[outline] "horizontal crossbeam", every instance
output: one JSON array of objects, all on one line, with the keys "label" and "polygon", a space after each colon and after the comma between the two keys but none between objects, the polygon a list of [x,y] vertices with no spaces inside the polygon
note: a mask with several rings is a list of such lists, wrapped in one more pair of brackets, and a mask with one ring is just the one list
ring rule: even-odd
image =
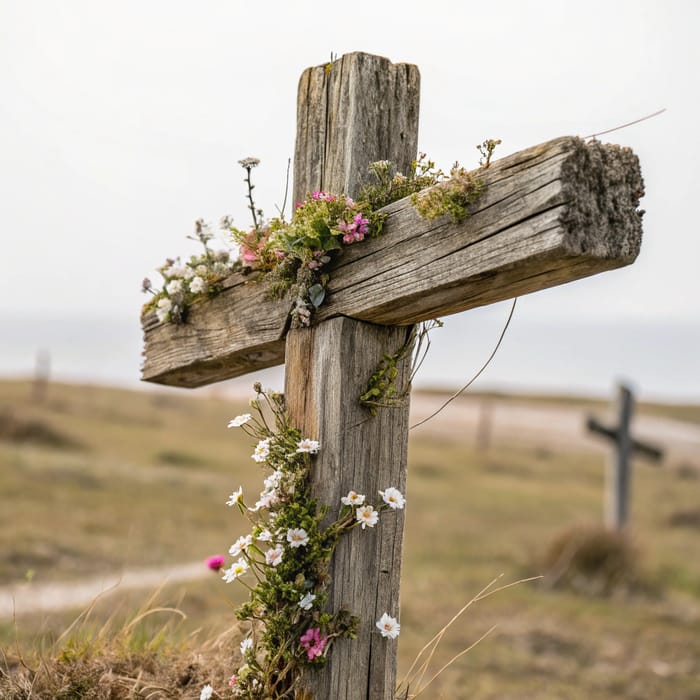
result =
[{"label": "horizontal crossbeam", "polygon": [[[630,446],[632,454],[644,457],[654,462],[658,462],[662,460],[664,453],[662,449],[647,443],[642,442],[635,439],[631,439]],[[607,438],[616,443],[619,441],[619,430],[606,426],[593,417],[589,417],[587,421],[587,429],[592,432]]]},{"label": "horizontal crossbeam", "polygon": [[[636,259],[641,241],[641,213],[637,208],[644,189],[638,161],[630,149],[564,137],[495,161],[484,173],[485,192],[466,221],[454,223],[447,218],[431,221],[421,219],[407,198],[386,207],[388,215],[382,235],[346,249],[331,269],[326,301],[317,314],[317,321],[341,315],[382,325],[404,325],[497,302],[630,264]],[[144,316],[145,354],[143,380],[182,387],[197,387],[284,362],[289,302],[269,299],[265,283],[256,283],[241,275],[231,275],[220,296],[194,307],[183,325],[159,324],[153,312]]]}]

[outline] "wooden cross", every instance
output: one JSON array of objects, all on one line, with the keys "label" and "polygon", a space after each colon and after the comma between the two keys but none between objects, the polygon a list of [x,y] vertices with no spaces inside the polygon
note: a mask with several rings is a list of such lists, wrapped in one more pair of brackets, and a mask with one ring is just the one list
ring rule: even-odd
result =
[{"label": "wooden cross", "polygon": [[[311,328],[288,330],[289,303],[269,300],[264,285],[247,284],[243,275],[231,275],[221,295],[191,309],[186,325],[160,324],[152,313],[144,319],[145,343],[143,380],[184,387],[195,387],[285,362],[286,366],[285,398],[291,417],[305,435],[319,439],[323,447],[312,467],[312,490],[319,502],[330,506],[329,518],[334,518],[342,496],[352,489],[376,498],[378,490],[390,486],[405,490],[409,406],[381,410],[373,419],[357,400],[384,354],[400,349],[414,323],[499,301],[632,263],[639,252],[642,219],[637,207],[644,190],[637,158],[627,149],[565,137],[495,161],[484,174],[486,189],[470,217],[458,225],[447,220],[423,221],[407,199],[390,204],[382,236],[345,249],[332,268],[325,301],[316,314]],[[295,201],[316,190],[355,195],[370,162],[387,159],[405,173],[416,156],[420,76],[416,66],[356,52],[327,65],[305,70],[299,84],[294,176]],[[356,532],[340,541],[331,566],[330,609],[348,608],[362,620],[358,640],[337,642],[323,668],[310,672],[298,697],[341,700],[374,700],[393,698],[396,679],[396,642],[378,635],[373,623],[385,612],[398,617],[403,511],[398,511],[372,531]],[[408,362],[399,364],[398,386],[408,380]]]},{"label": "wooden cross", "polygon": [[607,472],[605,520],[607,527],[621,531],[628,522],[632,472],[631,457],[637,455],[644,457],[653,462],[661,461],[664,451],[654,446],[634,439],[630,433],[630,428],[634,405],[633,392],[627,387],[621,384],[618,388],[618,427],[611,428],[601,424],[595,417],[588,417],[587,426],[589,431],[605,437],[613,442],[615,450]]}]

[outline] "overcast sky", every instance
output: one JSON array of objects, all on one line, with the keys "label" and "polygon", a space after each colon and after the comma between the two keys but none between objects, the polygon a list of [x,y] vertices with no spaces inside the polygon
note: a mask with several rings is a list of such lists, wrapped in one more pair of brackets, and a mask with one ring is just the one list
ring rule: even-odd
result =
[{"label": "overcast sky", "polygon": [[[168,256],[193,253],[195,244],[185,240],[198,216],[213,222],[230,213],[241,228],[249,225],[238,159],[252,154],[263,160],[256,172],[258,202],[270,215],[283,196],[286,161],[293,154],[297,81],[304,68],[326,62],[330,55],[360,50],[419,65],[422,81],[419,147],[445,168],[456,159],[468,166],[478,162],[475,144],[487,138],[501,138],[500,156],[565,134],[587,136],[665,108],[664,115],[602,138],[631,146],[640,157],[646,185],[643,252],[634,266],[526,297],[518,310],[520,323],[670,324],[687,328],[700,326],[700,233],[697,226],[698,110],[700,3],[692,1],[532,2],[497,0],[488,3],[434,2],[236,2],[0,0],[0,205],[1,237],[0,318],[53,322],[77,318],[137,319],[141,303],[140,281]],[[448,342],[457,342],[465,321],[458,318]],[[500,306],[479,317],[503,319],[507,310]]]}]

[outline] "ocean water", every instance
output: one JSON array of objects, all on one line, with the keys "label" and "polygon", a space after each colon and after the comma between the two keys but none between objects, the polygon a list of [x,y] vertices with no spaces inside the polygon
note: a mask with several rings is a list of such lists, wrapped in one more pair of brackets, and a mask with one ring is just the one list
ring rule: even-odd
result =
[{"label": "ocean water", "polygon": [[[700,323],[624,321],[612,322],[535,320],[517,311],[497,355],[475,384],[475,390],[538,391],[608,396],[617,381],[624,380],[631,384],[642,398],[676,401],[700,401]],[[2,319],[0,345],[0,377],[33,376],[39,352],[48,353],[52,379],[147,388],[139,379],[142,339],[138,318],[26,318]],[[494,311],[478,310],[446,318],[445,327],[433,331],[430,350],[416,380],[416,386],[454,388],[461,386],[484,364],[500,335],[508,310],[505,305]],[[258,378],[272,388],[281,388],[283,375],[281,367],[216,385],[225,391],[248,387]]]}]

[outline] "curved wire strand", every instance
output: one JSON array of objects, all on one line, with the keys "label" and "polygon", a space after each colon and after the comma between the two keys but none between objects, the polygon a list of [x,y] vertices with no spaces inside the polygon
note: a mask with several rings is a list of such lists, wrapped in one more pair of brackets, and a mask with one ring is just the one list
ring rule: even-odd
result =
[{"label": "curved wire strand", "polygon": [[447,399],[437,410],[427,417],[411,426],[408,430],[412,430],[426,423],[437,415],[450,403],[465,391],[479,377],[492,361],[498,350],[503,340],[512,319],[516,305],[517,297],[513,299],[513,302],[508,317],[497,342],[489,357],[483,365],[473,377],[461,388]]}]

